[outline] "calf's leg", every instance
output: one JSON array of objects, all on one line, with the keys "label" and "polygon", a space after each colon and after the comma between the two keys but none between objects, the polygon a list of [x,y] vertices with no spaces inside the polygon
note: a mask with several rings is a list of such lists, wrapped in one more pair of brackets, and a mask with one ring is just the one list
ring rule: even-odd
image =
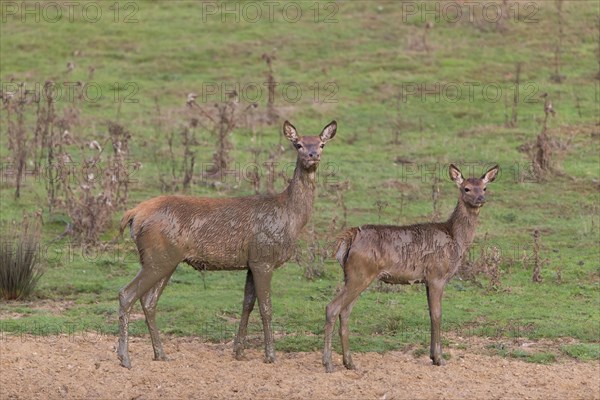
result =
[{"label": "calf's leg", "polygon": [[349,317],[355,304],[357,299],[356,299],[340,312],[340,325],[339,332],[341,341],[343,356],[343,363],[346,368],[350,370],[355,369],[352,359],[349,344]]},{"label": "calf's leg", "polygon": [[[353,304],[361,293],[368,287],[375,277],[375,274],[367,275],[360,275],[349,272],[354,270],[351,264],[346,263],[345,268],[346,274],[345,281],[345,285],[336,296],[328,305],[326,309],[325,339],[322,362],[325,367],[327,372],[332,372],[333,368],[331,360],[332,344],[332,339],[335,322],[338,316],[340,316],[340,335],[344,330],[345,324],[346,333],[342,339],[342,346],[346,347],[345,353],[350,354],[348,342],[348,336],[347,331],[348,320],[352,307],[348,307]],[[345,365],[353,367],[350,357],[345,357]],[[343,316],[340,314],[344,312]]]}]

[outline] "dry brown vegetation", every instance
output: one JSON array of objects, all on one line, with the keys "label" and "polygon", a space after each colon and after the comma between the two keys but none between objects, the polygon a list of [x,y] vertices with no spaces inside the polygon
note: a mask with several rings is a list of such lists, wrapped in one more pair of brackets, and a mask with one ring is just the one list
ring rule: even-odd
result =
[{"label": "dry brown vegetation", "polygon": [[479,245],[479,254],[477,258],[473,260],[470,259],[465,261],[457,274],[463,279],[471,281],[480,286],[482,286],[478,279],[481,274],[488,279],[488,285],[487,289],[496,291],[502,289],[500,265],[513,261],[503,257],[499,248],[488,244],[488,234],[486,233],[482,241]]},{"label": "dry brown vegetation", "polygon": [[559,175],[563,175],[561,168],[561,163],[571,146],[572,134],[566,137],[560,137],[555,135],[551,135],[548,126],[549,118],[555,116],[556,112],[554,108],[549,95],[545,93],[540,97],[544,98],[544,117],[542,121],[542,128],[535,141],[526,143],[520,146],[520,150],[528,155],[530,159],[532,167],[532,171],[536,178],[541,181],[546,180],[550,174]]},{"label": "dry brown vegetation", "polygon": [[[129,145],[131,134],[127,128],[113,121],[104,122],[107,132],[89,139],[80,133],[85,130],[81,119],[83,98],[77,95],[62,107],[57,107],[56,83],[47,79],[41,93],[26,91],[1,93],[3,107],[7,118],[6,130],[11,164],[10,172],[15,184],[15,197],[20,198],[24,178],[29,174],[42,178],[46,187],[48,210],[51,214],[66,212],[69,219],[63,235],[69,235],[82,244],[95,244],[110,226],[115,212],[126,208],[132,175],[142,166],[140,162],[130,162]],[[159,181],[163,192],[186,191],[199,179],[221,180],[231,166],[232,134],[237,127],[252,131],[253,141],[257,142],[255,124],[261,122],[271,124],[278,115],[271,96],[265,115],[254,115],[255,103],[244,105],[239,101],[237,93],[230,93],[228,101],[209,105],[197,105],[195,94],[189,93],[184,111],[176,111],[163,115],[156,99],[156,133],[167,138],[169,163],[160,163]],[[198,132],[205,132],[216,140],[212,166],[203,172],[202,177],[197,171],[197,149],[200,144]],[[271,194],[275,191],[276,170],[267,170],[266,190]],[[269,151],[269,161],[275,166],[282,153],[282,145]],[[269,80],[274,83],[272,63],[274,56],[266,54],[263,58],[267,63]],[[256,193],[260,191],[262,174],[257,170],[253,183]],[[121,113],[119,102],[117,114]]]}]

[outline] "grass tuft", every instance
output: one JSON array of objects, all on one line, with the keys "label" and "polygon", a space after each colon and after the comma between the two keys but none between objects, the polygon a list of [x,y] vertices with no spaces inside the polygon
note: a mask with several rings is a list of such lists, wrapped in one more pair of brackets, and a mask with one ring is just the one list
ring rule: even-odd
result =
[{"label": "grass tuft", "polygon": [[20,224],[14,223],[7,224],[6,231],[2,233],[5,238],[0,249],[0,297],[6,300],[17,300],[26,298],[32,293],[43,273],[39,265],[40,224],[36,221],[31,221],[26,217]]}]

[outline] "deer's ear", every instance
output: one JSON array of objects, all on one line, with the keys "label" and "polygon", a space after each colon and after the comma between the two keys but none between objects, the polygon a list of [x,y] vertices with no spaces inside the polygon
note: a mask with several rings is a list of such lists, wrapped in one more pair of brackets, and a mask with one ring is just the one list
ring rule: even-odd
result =
[{"label": "deer's ear", "polygon": [[453,180],[456,184],[456,185],[460,187],[460,186],[464,180],[464,176],[463,178],[461,171],[453,164],[450,164],[449,169],[449,173],[451,180]]},{"label": "deer's ear", "polygon": [[482,179],[486,184],[494,181],[496,177],[499,170],[499,166],[495,164],[495,166],[489,169],[480,179]]},{"label": "deer's ear", "polygon": [[330,140],[335,136],[337,128],[337,122],[334,120],[325,127],[322,131],[320,135],[320,138],[322,142],[326,142]]},{"label": "deer's ear", "polygon": [[283,128],[283,133],[290,141],[295,143],[295,142],[299,141],[299,137],[296,129],[290,122],[286,120],[284,123]]}]

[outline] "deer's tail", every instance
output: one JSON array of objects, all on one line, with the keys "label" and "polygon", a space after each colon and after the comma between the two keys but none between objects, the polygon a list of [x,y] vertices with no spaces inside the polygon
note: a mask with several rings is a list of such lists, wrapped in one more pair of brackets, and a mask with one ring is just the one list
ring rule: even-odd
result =
[{"label": "deer's tail", "polygon": [[345,264],[347,260],[352,244],[356,236],[359,231],[359,228],[351,228],[346,231],[339,236],[338,243],[336,253],[336,258],[341,266],[345,271]]},{"label": "deer's tail", "polygon": [[119,234],[121,238],[123,234],[123,233],[127,226],[129,226],[132,222],[134,218],[137,211],[137,210],[138,209],[134,208],[125,212],[121,220],[120,225],[120,229]]}]

